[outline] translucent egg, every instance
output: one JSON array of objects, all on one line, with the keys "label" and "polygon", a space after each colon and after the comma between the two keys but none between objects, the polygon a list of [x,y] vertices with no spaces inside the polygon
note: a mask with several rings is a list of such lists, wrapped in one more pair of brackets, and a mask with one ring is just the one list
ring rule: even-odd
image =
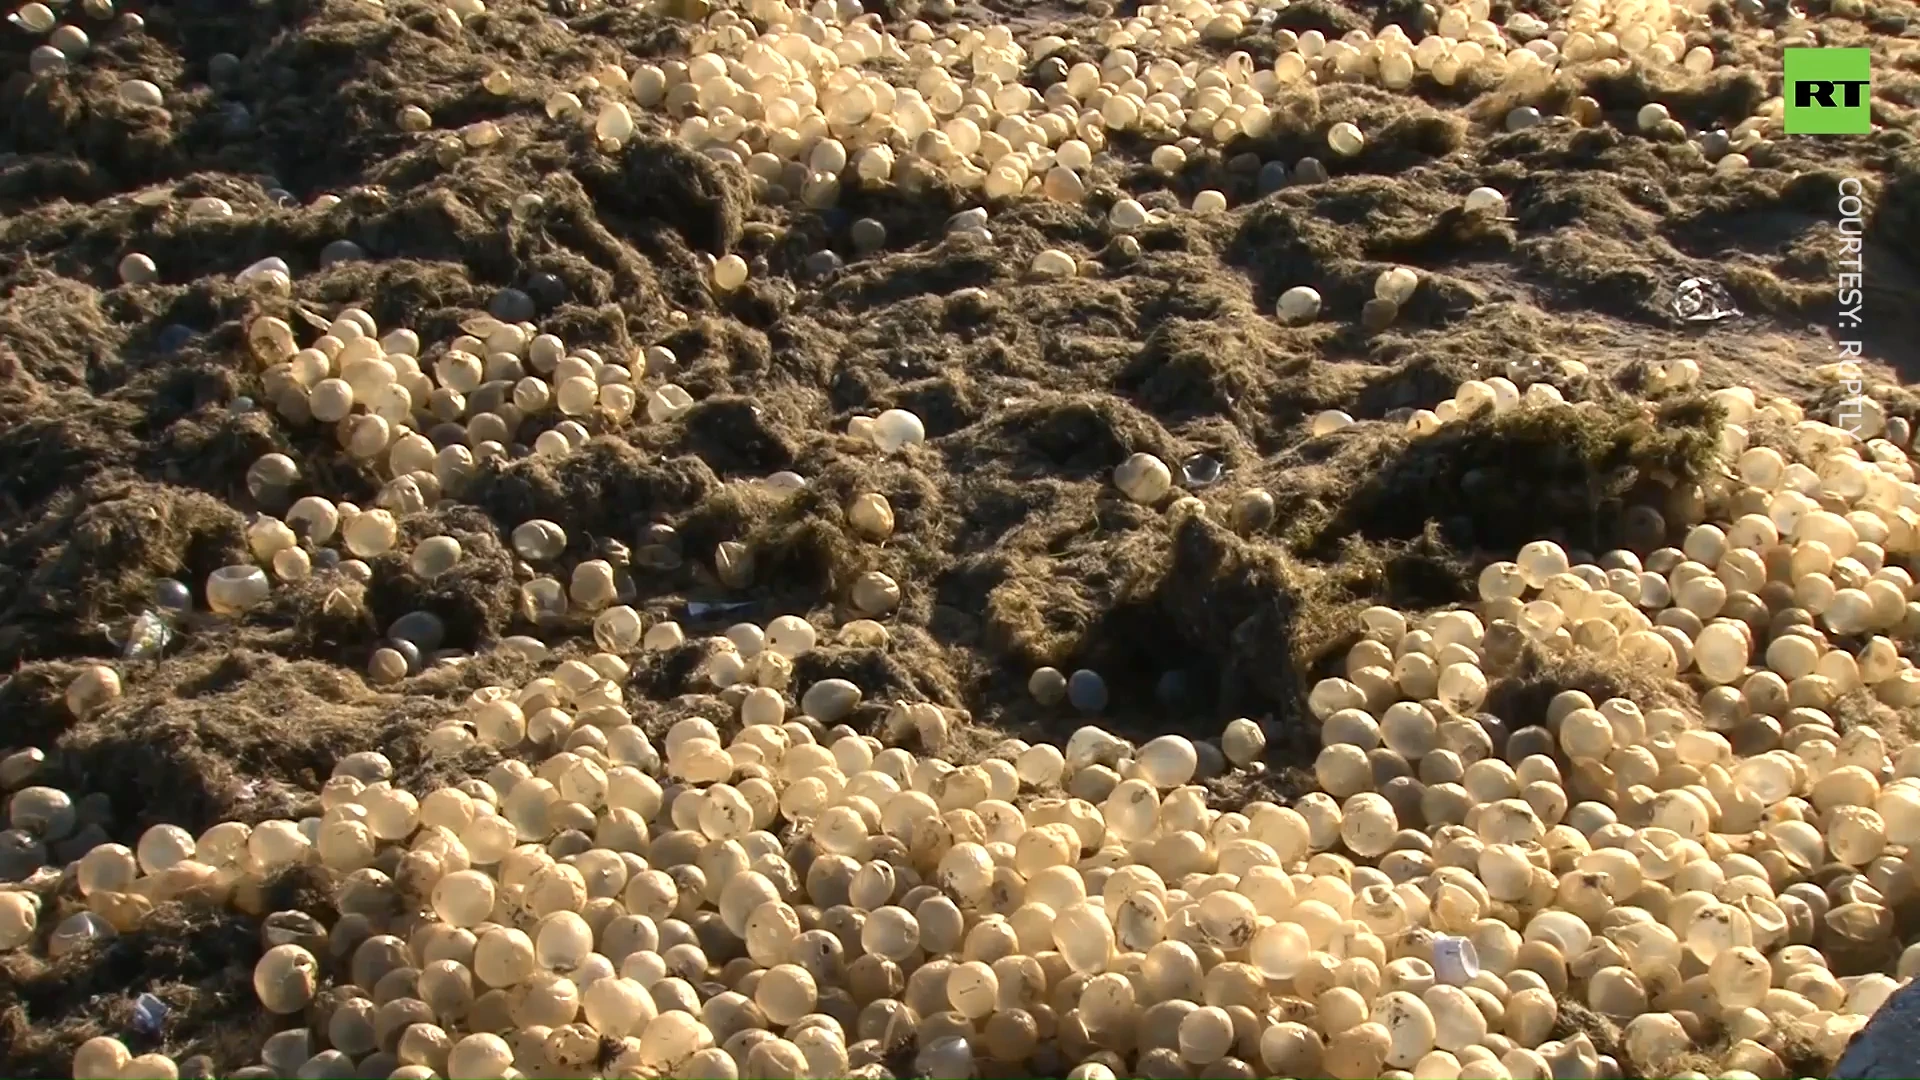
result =
[{"label": "translucent egg", "polygon": [[1205,1066],[1228,1056],[1235,1043],[1235,1027],[1233,1018],[1223,1007],[1205,1006],[1187,1013],[1180,1021],[1177,1038],[1180,1058],[1196,1066]]},{"label": "translucent egg", "polygon": [[[118,276],[123,283],[130,285],[145,285],[154,283],[159,277],[158,268],[152,258],[143,253],[136,252],[125,256],[118,265]],[[124,98],[126,91],[123,85],[122,93]],[[156,98],[159,93],[155,87]]]},{"label": "translucent egg", "polygon": [[1048,199],[1071,205],[1076,205],[1084,201],[1086,194],[1086,185],[1073,168],[1057,164],[1047,171],[1043,179],[1041,191]]},{"label": "translucent egg", "polygon": [[1229,722],[1221,738],[1222,751],[1230,762],[1236,766],[1245,767],[1260,759],[1264,754],[1267,741],[1264,731],[1255,721],[1243,717]]},{"label": "translucent egg", "polygon": [[1326,410],[1314,415],[1310,421],[1309,430],[1314,437],[1322,437],[1352,426],[1356,423],[1352,415],[1340,410]]},{"label": "translucent egg", "polygon": [[1364,146],[1365,140],[1359,128],[1352,123],[1343,122],[1334,124],[1328,131],[1327,140],[1328,146],[1336,154],[1343,157],[1350,157],[1359,153]]},{"label": "translucent egg", "polygon": [[473,927],[487,921],[492,913],[496,896],[495,881],[485,873],[475,870],[463,870],[443,875],[434,886],[432,893],[432,904],[435,915],[449,925],[457,927]]},{"label": "translucent egg", "polygon": [[1736,627],[1725,622],[1716,622],[1703,629],[1695,639],[1693,653],[1694,665],[1701,675],[1714,684],[1729,684],[1735,681],[1745,669],[1750,651],[1749,639]]},{"label": "translucent egg", "polygon": [[625,1038],[641,1032],[660,1012],[647,987],[632,979],[616,976],[594,980],[584,991],[581,1002],[585,1019],[601,1037]]},{"label": "translucent egg", "polygon": [[1113,927],[1102,907],[1082,901],[1057,912],[1054,927],[1054,942],[1061,955],[1074,970],[1097,974],[1104,969],[1113,949]]},{"label": "translucent egg", "polygon": [[1135,453],[1114,469],[1114,483],[1128,499],[1146,506],[1160,501],[1172,490],[1172,470],[1159,458],[1149,453]]},{"label": "translucent egg", "polygon": [[924,425],[918,416],[911,412],[899,409],[889,409],[876,416],[873,425],[873,441],[884,453],[894,453],[908,446],[916,445],[925,441],[926,433]]},{"label": "translucent egg", "polygon": [[542,562],[557,557],[567,546],[567,534],[558,524],[542,519],[533,519],[515,527],[511,535],[511,541],[516,552],[530,562]]},{"label": "translucent egg", "polygon": [[533,973],[537,965],[533,942],[524,932],[514,928],[494,927],[479,933],[473,957],[472,971],[484,984],[494,987],[509,987],[517,985]]},{"label": "translucent egg", "polygon": [[185,829],[169,824],[152,826],[143,833],[139,840],[136,852],[141,871],[150,874],[159,874],[195,857],[196,849],[194,838]]},{"label": "translucent egg", "polygon": [[1504,195],[1496,189],[1484,186],[1473,189],[1466,197],[1464,207],[1470,213],[1485,213],[1497,217],[1504,216],[1506,212],[1506,200]]},{"label": "translucent egg", "polygon": [[50,44],[43,44],[34,47],[29,56],[28,70],[30,74],[37,75],[66,71],[70,65],[68,58],[61,50]]},{"label": "translucent egg", "polygon": [[1097,714],[1104,711],[1109,701],[1110,693],[1103,677],[1091,670],[1081,669],[1069,674],[1067,682],[1067,700],[1075,709],[1088,714]]},{"label": "translucent egg", "polygon": [[614,602],[618,595],[614,569],[610,563],[601,559],[588,559],[576,564],[571,575],[567,594],[575,607],[588,611],[599,611]]},{"label": "translucent egg", "polygon": [[417,576],[428,579],[435,578],[453,568],[462,559],[462,548],[458,540],[450,536],[434,536],[422,541],[416,548],[410,560],[410,567]]},{"label": "translucent egg", "polygon": [[754,990],[754,1001],[771,1022],[783,1026],[791,1024],[813,1011],[818,999],[818,987],[812,975],[804,968],[795,964],[781,964],[767,970]]},{"label": "translucent egg", "polygon": [[848,504],[847,515],[848,522],[856,532],[865,538],[876,541],[884,541],[890,537],[895,527],[895,519],[891,505],[885,497],[877,493],[866,493],[855,498]]},{"label": "translucent egg", "polygon": [[72,60],[77,60],[85,56],[91,49],[91,42],[88,34],[78,26],[69,23],[56,27],[49,36],[48,43]]},{"label": "translucent egg", "polygon": [[[597,139],[622,144],[632,137],[636,129],[635,121],[629,109],[622,102],[610,101],[603,104],[594,118],[594,134]],[[550,115],[554,110],[554,104],[550,101],[548,107]]]},{"label": "translucent egg", "polygon": [[1277,314],[1282,322],[1295,325],[1311,321],[1318,316],[1321,306],[1321,297],[1317,290],[1307,286],[1296,286],[1284,291],[1277,304]]},{"label": "translucent egg", "polygon": [[[21,891],[0,892],[0,951],[22,948],[33,940],[39,923],[39,900],[33,894]],[[109,884],[121,883],[117,874],[108,880]],[[110,892],[121,891],[117,889],[105,889]]]},{"label": "translucent egg", "polygon": [[715,287],[725,291],[732,291],[744,285],[748,279],[749,271],[745,260],[736,254],[728,254],[716,261],[713,270],[713,279]]},{"label": "translucent egg", "polygon": [[392,550],[398,540],[398,524],[392,513],[386,509],[374,508],[354,515],[345,521],[341,533],[344,544],[353,555],[363,559],[373,558]]},{"label": "translucent egg", "polygon": [[1398,266],[1382,272],[1376,279],[1374,286],[1375,297],[1396,305],[1403,305],[1412,297],[1420,282],[1420,276],[1416,270],[1403,266]]},{"label": "translucent egg", "polygon": [[1224,212],[1228,207],[1228,201],[1225,194],[1217,190],[1208,189],[1195,194],[1191,208],[1195,214],[1212,214]]},{"label": "translucent egg", "polygon": [[767,623],[765,630],[765,643],[768,650],[791,659],[796,659],[813,649],[817,641],[817,630],[803,618],[793,615],[782,615],[774,618]]},{"label": "translucent egg", "polygon": [[1124,198],[1115,202],[1109,212],[1109,222],[1116,230],[1127,231],[1137,229],[1147,224],[1151,219],[1146,210],[1139,202],[1130,198]]},{"label": "translucent egg", "polygon": [[253,983],[257,999],[270,1012],[285,1015],[301,1011],[312,1001],[317,990],[320,968],[318,961],[310,952],[300,946],[288,944],[275,946],[267,951],[254,966]]},{"label": "translucent egg", "polygon": [[217,614],[230,615],[242,613],[265,602],[270,598],[272,586],[264,571],[252,565],[237,565],[220,568],[208,576],[205,591],[209,608]]},{"label": "translucent egg", "polygon": [[123,690],[121,680],[117,672],[103,665],[92,665],[85,668],[68,684],[64,697],[65,706],[75,717],[83,719],[121,697]]},{"label": "translucent egg", "polygon": [[849,598],[855,609],[868,616],[878,616],[890,613],[899,606],[901,599],[901,588],[892,577],[878,571],[870,571],[856,578],[850,589]]},{"label": "translucent egg", "polygon": [[450,1048],[446,1063],[446,1075],[479,1080],[503,1080],[513,1068],[514,1062],[513,1050],[509,1043],[499,1035],[488,1032],[480,1032],[463,1037]]},{"label": "translucent egg", "polygon": [[1035,277],[1046,279],[1064,279],[1074,277],[1078,271],[1078,263],[1071,254],[1057,249],[1046,249],[1036,255],[1030,265],[1030,270]]},{"label": "translucent egg", "polygon": [[53,29],[57,24],[57,17],[52,9],[45,4],[37,1],[21,6],[8,20],[31,34],[43,34]]}]

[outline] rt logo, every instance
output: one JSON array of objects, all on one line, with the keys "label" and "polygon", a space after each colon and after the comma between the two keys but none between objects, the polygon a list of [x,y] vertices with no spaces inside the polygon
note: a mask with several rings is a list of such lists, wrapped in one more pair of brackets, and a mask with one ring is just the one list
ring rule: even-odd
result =
[{"label": "rt logo", "polygon": [[1784,50],[1784,125],[1786,134],[1840,135],[1869,134],[1871,129],[1869,50],[1865,48],[1791,48]]}]

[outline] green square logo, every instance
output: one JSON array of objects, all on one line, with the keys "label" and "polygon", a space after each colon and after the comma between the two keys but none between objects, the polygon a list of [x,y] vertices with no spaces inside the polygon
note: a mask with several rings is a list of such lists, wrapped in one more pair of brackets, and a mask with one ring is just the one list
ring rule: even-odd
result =
[{"label": "green square logo", "polygon": [[1784,51],[1784,128],[1789,135],[1854,135],[1871,133],[1870,88],[1870,50],[1866,48],[1789,48]]}]

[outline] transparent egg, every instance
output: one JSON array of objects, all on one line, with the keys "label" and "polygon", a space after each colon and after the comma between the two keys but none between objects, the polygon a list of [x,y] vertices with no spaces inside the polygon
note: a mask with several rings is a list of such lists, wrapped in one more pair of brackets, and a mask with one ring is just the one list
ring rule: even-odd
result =
[{"label": "transparent egg", "polygon": [[1180,1021],[1177,1034],[1178,1048],[1181,1059],[1196,1066],[1203,1066],[1217,1062],[1228,1055],[1235,1043],[1235,1027],[1233,1018],[1226,1009],[1215,1006],[1204,1006],[1187,1013]]},{"label": "transparent egg", "polygon": [[240,614],[265,602],[271,597],[272,585],[265,572],[255,565],[233,565],[216,570],[207,577],[205,589],[208,606],[215,614],[229,615]]},{"label": "transparent egg", "polygon": [[416,548],[410,560],[410,567],[417,576],[428,579],[433,579],[450,570],[461,561],[463,552],[459,541],[451,536],[434,536],[422,541]]},{"label": "transparent egg", "polygon": [[911,913],[897,906],[887,906],[871,912],[861,931],[860,944],[865,952],[898,962],[909,958],[919,946],[920,931],[918,921]]},{"label": "transparent egg", "polygon": [[878,616],[890,613],[898,607],[901,601],[901,590],[899,584],[887,574],[877,571],[870,571],[856,578],[850,589],[849,599],[856,610],[867,616]]},{"label": "transparent egg", "polygon": [[1403,305],[1412,297],[1420,282],[1419,273],[1414,269],[1403,266],[1397,266],[1383,272],[1376,278],[1374,286],[1375,298],[1397,305]]},{"label": "transparent egg", "polygon": [[1321,308],[1321,297],[1318,291],[1308,286],[1295,286],[1282,293],[1277,305],[1277,314],[1282,322],[1293,325],[1309,322],[1317,317]]},{"label": "transparent egg", "polygon": [[885,496],[875,493],[867,493],[856,497],[848,504],[847,515],[848,522],[859,535],[872,541],[884,541],[892,535],[895,525],[895,520],[892,508]]},{"label": "transparent egg", "polygon": [[143,833],[138,842],[136,853],[141,870],[149,874],[161,873],[195,857],[196,847],[193,836],[184,829],[169,823],[151,827]]},{"label": "transparent egg", "polygon": [[45,4],[36,1],[20,7],[9,19],[28,33],[43,34],[53,29],[57,24],[57,17],[53,10]]},{"label": "transparent egg", "polygon": [[[0,952],[27,946],[33,939],[39,924],[39,900],[32,894],[18,891],[0,892]],[[118,874],[110,882],[118,882]],[[116,889],[106,889],[110,892],[121,891]]]},{"label": "transparent egg", "polygon": [[1506,214],[1506,197],[1496,189],[1483,186],[1474,189],[1467,194],[1464,204],[1465,208],[1469,213],[1483,213],[1498,217]]},{"label": "transparent egg", "polygon": [[1151,219],[1145,207],[1136,200],[1129,198],[1124,198],[1115,202],[1109,212],[1109,222],[1116,230],[1127,231],[1137,229],[1147,224]]},{"label": "transparent egg", "polygon": [[[150,285],[159,279],[159,271],[152,258],[146,254],[136,252],[125,256],[118,265],[118,275],[123,283],[131,285]],[[129,87],[139,86],[152,87],[153,105],[158,106],[158,88],[141,80],[135,80],[122,86],[121,93],[124,100],[129,94]]]},{"label": "transparent egg", "polygon": [[1145,505],[1150,505],[1164,498],[1172,489],[1172,473],[1166,463],[1156,456],[1146,453],[1135,453],[1114,469],[1114,483],[1129,500]]},{"label": "transparent egg", "polygon": [[1336,154],[1342,157],[1350,157],[1358,154],[1363,149],[1365,142],[1364,136],[1357,126],[1348,122],[1334,124],[1328,131],[1327,140],[1328,146]]},{"label": "transparent egg", "polygon": [[267,951],[254,966],[253,983],[257,999],[270,1012],[286,1015],[298,1012],[312,1002],[318,986],[320,966],[314,955],[298,945],[287,944],[275,946]]},{"label": "transparent egg", "polygon": [[744,285],[749,278],[749,269],[745,260],[739,255],[730,253],[717,260],[713,269],[713,280],[715,287],[723,291],[732,291]]},{"label": "transparent egg", "polygon": [[1155,787],[1169,789],[1185,784],[1192,779],[1198,768],[1198,752],[1193,742],[1183,736],[1165,735],[1150,741],[1141,747],[1135,759],[1136,766]]},{"label": "transparent egg", "polygon": [[1045,279],[1064,279],[1074,277],[1078,271],[1078,263],[1070,253],[1056,249],[1045,249],[1038,253],[1030,263],[1030,271],[1035,277]]},{"label": "transparent egg", "polygon": [[1097,974],[1104,969],[1113,950],[1113,928],[1103,908],[1096,904],[1081,901],[1057,912],[1054,927],[1054,942],[1061,955],[1074,970]]},{"label": "transparent egg", "polygon": [[898,409],[887,409],[874,419],[872,434],[874,443],[885,453],[894,453],[906,447],[924,442],[926,438],[925,426],[917,415],[909,411]]},{"label": "transparent egg", "polygon": [[1239,767],[1245,767],[1261,759],[1265,751],[1267,740],[1264,730],[1255,721],[1245,718],[1238,718],[1228,723],[1221,737],[1221,748],[1228,761]]},{"label": "transparent egg", "polygon": [[511,535],[511,541],[516,552],[529,562],[538,563],[555,558],[565,550],[568,541],[566,532],[556,523],[542,519],[533,519],[515,527]]},{"label": "transparent egg", "polygon": [[84,719],[120,697],[123,691],[121,679],[116,671],[103,665],[90,665],[82,670],[68,685],[64,697],[65,706],[75,717]]},{"label": "transparent egg", "polygon": [[344,522],[341,532],[343,543],[353,555],[363,559],[370,559],[392,550],[398,540],[398,524],[393,514],[384,508],[375,508],[353,515]]},{"label": "transparent egg", "polygon": [[1351,415],[1341,410],[1326,410],[1314,415],[1310,421],[1309,430],[1314,437],[1322,437],[1355,425],[1355,420]]}]

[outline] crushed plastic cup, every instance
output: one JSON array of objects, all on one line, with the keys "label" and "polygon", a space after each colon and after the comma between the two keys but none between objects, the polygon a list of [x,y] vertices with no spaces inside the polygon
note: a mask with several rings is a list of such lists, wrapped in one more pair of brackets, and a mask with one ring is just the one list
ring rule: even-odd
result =
[{"label": "crushed plastic cup", "polygon": [[1196,488],[1208,486],[1218,481],[1223,474],[1224,468],[1221,462],[1210,455],[1202,453],[1192,455],[1181,462],[1180,468],[1182,481],[1188,488]]},{"label": "crushed plastic cup", "polygon": [[172,639],[173,632],[164,617],[152,610],[144,612],[132,622],[122,646],[122,658],[129,660],[157,659]]},{"label": "crushed plastic cup", "polygon": [[755,606],[755,601],[731,602],[722,603],[699,601],[688,601],[685,606],[687,617],[697,619],[741,611]]},{"label": "crushed plastic cup", "polygon": [[235,278],[237,284],[244,286],[258,280],[265,280],[271,273],[290,280],[291,272],[289,265],[284,259],[278,256],[270,256],[257,261],[241,271]]},{"label": "crushed plastic cup", "polygon": [[151,993],[142,993],[135,1000],[131,1022],[135,1030],[142,1034],[151,1036],[159,1033],[170,1010],[167,1005]]},{"label": "crushed plastic cup", "polygon": [[1691,322],[1710,322],[1738,316],[1742,314],[1722,285],[1708,278],[1695,277],[1684,280],[1677,288],[1672,303],[1673,312],[1681,319]]},{"label": "crushed plastic cup", "polygon": [[1437,981],[1449,985],[1465,985],[1481,971],[1476,948],[1468,938],[1454,936],[1440,936],[1432,944],[1432,964]]}]

